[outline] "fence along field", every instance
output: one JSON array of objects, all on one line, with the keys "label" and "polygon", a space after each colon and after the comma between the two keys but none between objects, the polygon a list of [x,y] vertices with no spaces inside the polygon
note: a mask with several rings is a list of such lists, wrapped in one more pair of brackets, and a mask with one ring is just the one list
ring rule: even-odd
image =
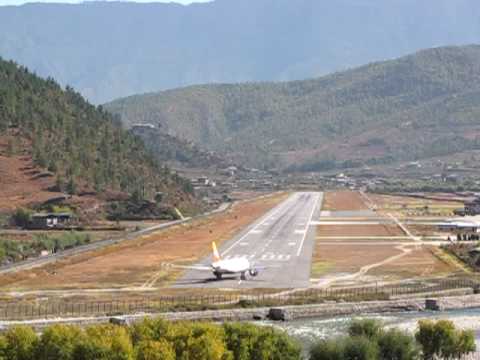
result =
[{"label": "fence along field", "polygon": [[33,302],[21,301],[0,303],[0,319],[5,321],[18,320],[45,319],[55,317],[104,316],[124,315],[138,313],[153,313],[215,309],[279,306],[286,305],[317,304],[329,300],[359,301],[366,300],[385,300],[401,296],[410,295],[425,296],[442,291],[461,289],[473,289],[476,293],[480,288],[480,282],[474,280],[461,278],[448,280],[433,280],[429,282],[415,283],[407,283],[383,286],[369,286],[349,288],[338,288],[312,289],[301,291],[277,293],[258,293],[254,295],[228,294],[188,296],[165,296],[153,299],[148,298],[133,300],[94,301],[88,302],[65,302],[59,301]]}]

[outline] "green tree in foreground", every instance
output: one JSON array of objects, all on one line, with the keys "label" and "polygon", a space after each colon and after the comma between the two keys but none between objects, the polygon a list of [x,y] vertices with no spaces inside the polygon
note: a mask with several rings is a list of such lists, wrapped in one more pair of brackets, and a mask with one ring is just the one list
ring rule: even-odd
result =
[{"label": "green tree in foreground", "polygon": [[82,331],[77,326],[57,325],[53,325],[45,330],[42,335],[37,347],[36,360],[43,360],[57,359],[68,360],[75,360],[74,355],[77,348],[86,341],[86,337]]},{"label": "green tree in foreground", "polygon": [[437,358],[447,359],[458,359],[465,355],[475,351],[476,349],[474,333],[470,331],[456,329],[452,321],[440,320],[436,322],[424,320],[419,322],[418,329],[415,336],[419,344],[421,344],[423,351],[423,359],[430,360]]},{"label": "green tree in foreground", "polygon": [[383,333],[381,337],[378,340],[378,342],[380,353],[379,359],[402,360],[409,360],[418,359],[420,352],[419,347],[414,338],[407,333],[394,328]]},{"label": "green tree in foreground", "polygon": [[313,346],[310,351],[310,360],[417,360],[422,359],[427,360],[442,359],[446,360],[459,359],[463,356],[475,351],[475,341],[473,332],[456,329],[452,322],[443,320],[437,322],[429,321],[420,321],[415,337],[405,332],[395,329],[385,330],[381,322],[373,320],[354,320],[348,328],[348,336],[326,340],[322,340]]},{"label": "green tree in foreground", "polygon": [[353,320],[349,326],[348,331],[349,336],[354,337],[365,337],[369,339],[374,340],[381,336],[383,333],[383,324],[379,321],[372,319],[366,319],[362,320]]},{"label": "green tree in foreground", "polygon": [[175,353],[172,345],[168,341],[161,339],[162,340],[154,341],[150,340],[140,342],[136,350],[136,360],[176,360]]},{"label": "green tree in foreground", "polygon": [[23,326],[20,326],[9,329],[6,333],[2,341],[3,345],[3,358],[10,360],[35,360],[35,351],[38,345],[38,338],[32,328]]}]

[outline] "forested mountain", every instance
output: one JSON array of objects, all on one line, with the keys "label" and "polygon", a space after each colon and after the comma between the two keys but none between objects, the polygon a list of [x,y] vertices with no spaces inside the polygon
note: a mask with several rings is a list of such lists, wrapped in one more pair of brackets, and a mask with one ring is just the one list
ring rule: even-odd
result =
[{"label": "forested mountain", "polygon": [[437,46],[470,44],[480,42],[480,2],[475,0],[217,0],[213,2],[186,6],[170,3],[86,2],[77,5],[59,4],[32,4],[16,7],[0,7],[0,56],[17,61],[43,76],[52,76],[63,85],[71,85],[94,103],[102,103],[119,97],[195,84],[218,82],[269,81],[305,79],[318,76],[371,62],[394,58],[425,48]]},{"label": "forested mountain", "polygon": [[93,191],[100,193],[106,190],[121,191],[139,196],[152,197],[158,192],[164,192],[169,195],[172,202],[189,201],[190,195],[184,191],[189,188],[188,182],[170,173],[168,169],[160,166],[145,148],[143,142],[137,137],[122,129],[119,123],[114,121],[113,117],[101,108],[91,105],[70,87],[64,90],[51,78],[45,80],[29,72],[26,68],[18,66],[14,63],[0,60],[0,140],[6,144],[4,156],[30,156],[37,167],[50,170],[56,177],[56,191],[65,191],[71,193],[82,191]]},{"label": "forested mountain", "polygon": [[210,167],[225,168],[230,165],[227,161],[220,156],[210,151],[203,150],[197,145],[189,141],[179,139],[164,132],[160,128],[152,127],[152,123],[147,126],[134,126],[130,131],[140,138],[158,161],[168,164],[172,167],[177,168],[200,168],[205,169]]},{"label": "forested mountain", "polygon": [[106,105],[107,109],[120,115],[125,124],[144,122],[159,123],[165,132],[189,140],[249,165],[268,168],[293,166],[299,169],[323,169],[335,166],[356,166],[364,164],[390,163],[397,160],[410,160],[449,154],[480,147],[480,46],[449,47],[426,50],[395,60],[376,63],[316,79],[281,83],[259,83],[197,86],[125,98]]}]

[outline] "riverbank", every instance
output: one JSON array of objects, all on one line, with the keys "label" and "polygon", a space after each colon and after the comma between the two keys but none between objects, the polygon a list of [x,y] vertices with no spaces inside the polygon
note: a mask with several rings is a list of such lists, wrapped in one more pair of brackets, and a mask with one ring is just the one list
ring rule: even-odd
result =
[{"label": "riverbank", "polygon": [[[161,313],[142,313],[127,315],[90,317],[71,317],[42,319],[18,321],[0,321],[0,328],[5,328],[16,325],[30,325],[37,329],[53,324],[70,324],[85,325],[112,322],[119,323],[130,323],[142,320],[146,317],[159,317],[173,321],[191,320],[196,321],[216,321],[220,322],[237,321],[283,320],[287,321],[303,319],[328,318],[343,316],[364,316],[370,314],[384,314],[422,312],[427,310],[425,297],[418,297],[413,299],[404,299],[346,303],[348,302],[334,302],[312,305],[289,306],[270,308],[233,309],[223,310],[213,310],[189,312]],[[480,294],[470,294],[458,296],[436,297],[436,303],[441,311],[473,309],[480,308]]]}]

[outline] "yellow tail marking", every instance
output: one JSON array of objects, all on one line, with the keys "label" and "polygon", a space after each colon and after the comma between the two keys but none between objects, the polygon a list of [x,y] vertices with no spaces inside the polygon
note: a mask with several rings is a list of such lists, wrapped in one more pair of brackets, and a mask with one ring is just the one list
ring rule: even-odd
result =
[{"label": "yellow tail marking", "polygon": [[217,249],[217,247],[215,243],[216,242],[212,242],[213,256],[214,260],[216,261],[220,261],[221,259]]}]

